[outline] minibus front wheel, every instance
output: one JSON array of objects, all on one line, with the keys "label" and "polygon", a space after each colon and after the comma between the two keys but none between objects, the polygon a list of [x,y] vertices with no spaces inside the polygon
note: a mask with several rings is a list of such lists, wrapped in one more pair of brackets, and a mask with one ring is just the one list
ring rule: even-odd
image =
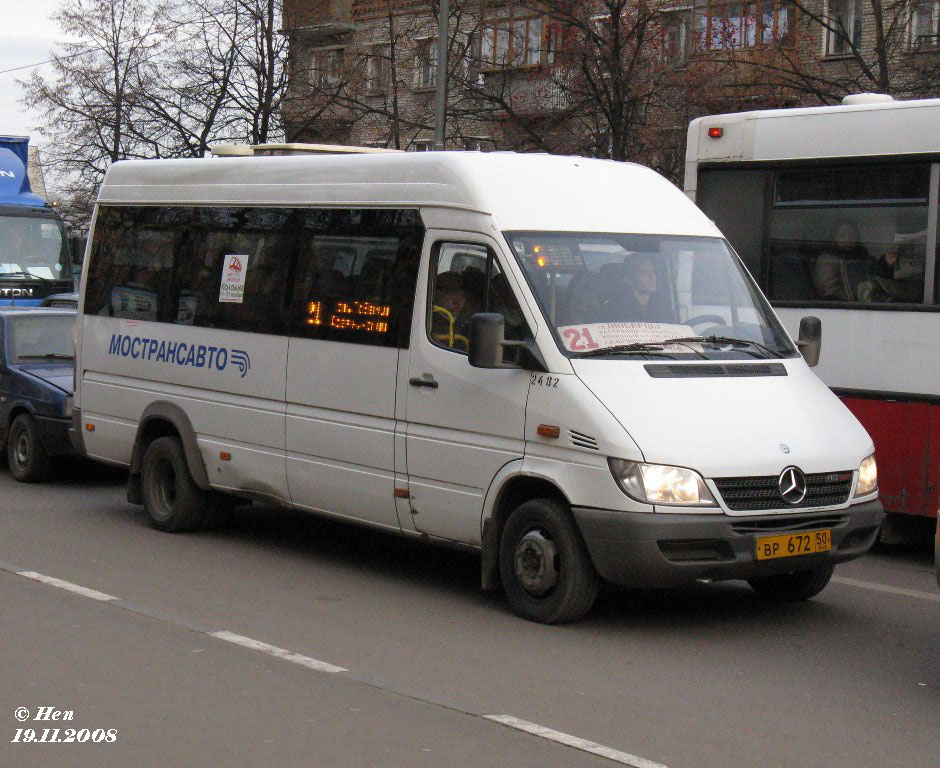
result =
[{"label": "minibus front wheel", "polygon": [[181,443],[176,437],[164,436],[154,440],[147,447],[143,457],[141,473],[141,490],[145,509],[154,527],[165,532],[189,531],[205,527],[209,518],[209,495],[197,486],[189,472]]},{"label": "minibus front wheel", "polygon": [[541,498],[525,502],[513,511],[506,522],[500,541],[499,552],[500,575],[510,605],[520,615],[532,621],[550,624],[574,621],[584,616],[594,603],[599,585],[599,580],[577,527],[565,506],[555,499]]}]

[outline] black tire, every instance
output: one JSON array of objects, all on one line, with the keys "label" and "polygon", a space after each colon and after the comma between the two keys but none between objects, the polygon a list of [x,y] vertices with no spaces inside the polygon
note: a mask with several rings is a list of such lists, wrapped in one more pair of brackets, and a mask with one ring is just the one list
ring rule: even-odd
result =
[{"label": "black tire", "polygon": [[821,592],[828,585],[834,570],[834,564],[816,568],[764,577],[749,579],[748,583],[755,592],[761,597],[778,602],[798,602],[808,600]]},{"label": "black tire", "polygon": [[45,479],[49,474],[51,460],[42,443],[34,420],[29,414],[23,413],[15,418],[10,428],[7,446],[7,460],[12,477],[17,481],[31,483]]},{"label": "black tire", "polygon": [[153,526],[161,531],[172,532],[190,531],[205,528],[210,520],[209,495],[197,486],[191,477],[180,441],[174,437],[160,437],[150,443],[144,454],[141,473],[141,485],[144,507]]},{"label": "black tire", "polygon": [[565,505],[553,499],[544,498],[527,501],[514,510],[507,521],[500,538],[499,563],[502,583],[510,605],[518,615],[533,621],[548,624],[571,622],[583,617],[593,605],[599,588],[599,580],[580,534]]}]

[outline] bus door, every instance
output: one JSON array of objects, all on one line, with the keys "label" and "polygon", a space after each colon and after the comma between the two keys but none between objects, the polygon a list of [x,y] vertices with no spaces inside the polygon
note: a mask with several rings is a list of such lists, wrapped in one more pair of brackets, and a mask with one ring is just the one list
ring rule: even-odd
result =
[{"label": "bus door", "polygon": [[450,540],[480,544],[483,502],[490,483],[503,465],[523,457],[526,401],[530,374],[523,369],[483,369],[471,367],[468,360],[469,320],[476,311],[500,311],[506,319],[506,338],[519,338],[527,333],[527,326],[495,255],[493,243],[484,238],[468,240],[467,233],[430,232],[427,242],[432,244],[426,280],[420,280],[416,313],[424,317],[413,324],[406,379],[401,380],[407,403],[406,449],[411,509],[415,527],[422,532]]}]

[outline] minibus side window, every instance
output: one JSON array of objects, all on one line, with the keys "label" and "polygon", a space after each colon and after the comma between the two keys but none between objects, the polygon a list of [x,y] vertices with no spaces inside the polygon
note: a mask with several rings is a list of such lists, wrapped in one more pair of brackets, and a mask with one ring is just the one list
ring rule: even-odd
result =
[{"label": "minibus side window", "polygon": [[301,233],[296,270],[292,280],[292,335],[305,338],[389,347],[408,348],[417,272],[424,232],[418,213],[414,210],[315,209],[307,212]]},{"label": "minibus side window", "polygon": [[[505,322],[505,338],[517,340],[531,337],[517,300],[493,252],[483,245],[445,242],[437,245],[432,261],[429,285],[427,325],[428,338],[437,345],[466,355],[469,347],[470,320],[477,312],[495,312],[503,315]],[[509,361],[513,351],[507,350],[505,360]]]},{"label": "minibus side window", "polygon": [[[85,313],[230,330],[280,334],[287,332],[285,313],[285,283],[294,248],[293,222],[300,212],[290,209],[253,207],[119,206],[99,208],[84,308]],[[225,294],[222,283],[225,273],[241,275],[237,288]]]}]

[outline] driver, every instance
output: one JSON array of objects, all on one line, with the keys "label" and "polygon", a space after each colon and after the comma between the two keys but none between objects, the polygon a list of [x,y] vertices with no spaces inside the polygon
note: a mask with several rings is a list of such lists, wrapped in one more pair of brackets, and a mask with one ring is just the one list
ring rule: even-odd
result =
[{"label": "driver", "polygon": [[627,255],[622,264],[616,265],[616,276],[610,283],[606,283],[603,289],[607,294],[603,304],[603,316],[607,322],[649,322],[658,320],[655,296],[658,289],[658,279],[655,261],[650,254],[640,253]]}]

